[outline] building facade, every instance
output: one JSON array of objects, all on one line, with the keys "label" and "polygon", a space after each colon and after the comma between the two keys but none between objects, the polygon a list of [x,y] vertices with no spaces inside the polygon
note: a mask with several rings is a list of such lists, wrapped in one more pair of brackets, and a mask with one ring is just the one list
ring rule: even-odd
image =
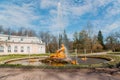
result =
[{"label": "building facade", "polygon": [[0,54],[4,55],[11,54],[41,54],[45,53],[45,44],[43,41],[36,37],[30,37],[22,36],[18,36],[6,35],[0,34]]}]

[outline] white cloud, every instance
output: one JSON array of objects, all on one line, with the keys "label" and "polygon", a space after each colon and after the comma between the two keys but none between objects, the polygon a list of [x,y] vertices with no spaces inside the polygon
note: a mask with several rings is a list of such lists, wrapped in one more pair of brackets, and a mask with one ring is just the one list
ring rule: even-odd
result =
[{"label": "white cloud", "polygon": [[49,14],[47,16],[44,20],[44,21],[40,20],[43,22],[46,21],[49,22],[49,25],[45,25],[47,26],[49,30],[57,31],[58,32],[59,31],[60,32],[66,28],[64,27],[67,27],[68,22],[66,21],[68,21],[66,17],[64,15],[63,6],[64,6],[62,3],[60,7],[59,5],[59,9],[58,11],[58,6],[59,0],[41,0],[40,4],[40,8],[44,9],[48,9],[49,10]]},{"label": "white cloud", "polygon": [[58,2],[58,0],[41,0],[40,5],[40,7],[44,9],[47,8],[56,7]]},{"label": "white cloud", "polygon": [[85,6],[73,7],[71,8],[72,14],[75,15],[80,16],[90,11],[92,6],[90,5],[83,5]]},{"label": "white cloud", "polygon": [[97,33],[100,29],[102,31],[104,35],[108,35],[110,33],[119,29],[120,29],[120,26],[119,19],[115,20],[110,20],[106,19],[100,20],[102,19],[98,20],[95,20],[91,22],[94,23],[94,32],[96,32]]},{"label": "white cloud", "polygon": [[119,15],[120,13],[120,4],[119,6],[120,2],[119,0],[117,0],[113,2],[113,5],[108,8],[106,12],[108,12],[106,14],[108,15],[104,16],[108,18],[110,17],[114,17],[112,16]]},{"label": "white cloud", "polygon": [[[107,10],[103,12],[105,12],[103,17],[95,21],[94,21],[97,26],[99,26],[98,30],[99,29],[102,30],[104,34],[108,34],[119,29],[120,29],[120,21],[119,23],[120,19],[119,17],[120,17],[120,16],[117,16],[120,14],[120,4],[119,6],[120,2],[119,0],[106,0],[106,1],[110,1],[108,2],[104,2],[104,6],[105,6],[110,3],[112,3],[105,9]],[[104,1],[105,1],[105,0],[102,0]],[[115,17],[116,16],[118,17]]]},{"label": "white cloud", "polygon": [[[103,7],[107,5],[108,4],[114,0],[93,0],[95,1],[91,0],[82,0],[84,1],[82,5],[77,5],[79,6],[73,5],[64,5],[64,6],[67,10],[65,11],[69,11],[72,15],[79,16],[81,16],[87,13],[91,13],[96,14],[99,7]],[[64,8],[64,10],[65,10],[65,9]]]},{"label": "white cloud", "polygon": [[[66,18],[61,21],[63,22],[59,22],[57,19],[57,10],[55,9],[51,9],[50,12],[51,16],[49,20],[52,22],[50,26],[49,27],[53,29],[58,28],[60,28],[59,26],[62,24],[63,26],[62,28],[64,28],[68,25],[72,23],[69,23],[71,17],[75,18],[76,17],[80,17],[85,14],[88,13],[92,13],[93,15],[95,14],[99,14],[98,12],[98,8],[104,8],[110,4],[111,3],[114,5],[110,7],[103,10],[107,10],[103,12],[106,14],[102,14],[105,15],[101,17],[103,18],[96,19],[96,21],[93,21],[95,25],[99,26],[100,27],[96,29],[101,29],[99,30],[103,29],[105,33],[108,33],[113,30],[117,28],[118,28],[119,22],[117,20],[119,19],[112,21],[110,21],[114,18],[111,17],[114,15],[120,14],[120,8],[119,6],[120,0],[93,0],[95,1],[91,0],[82,0],[84,1],[82,5],[77,5],[77,6],[71,3],[70,4],[71,0],[62,0],[62,1],[60,0],[62,4],[61,7],[62,5],[62,12],[63,18]],[[41,2],[41,6],[44,8],[57,7],[58,0],[54,1],[56,0],[42,0]],[[108,16],[109,14],[109,19],[110,20],[107,20],[108,18],[106,16]],[[106,11],[107,13],[105,13]]]},{"label": "white cloud", "polygon": [[31,4],[24,4],[21,6],[20,6],[13,4],[12,5],[8,4],[4,5],[5,4],[1,5],[0,4],[0,8],[3,8],[3,10],[0,10],[0,24],[4,26],[5,27],[34,27],[34,24],[33,26],[32,21],[36,20],[40,17],[35,15],[34,14],[32,7],[29,7],[33,5]]},{"label": "white cloud", "polygon": [[118,29],[119,29],[120,25],[119,21],[115,21],[115,22],[108,24],[104,27],[105,28],[101,30],[106,34],[110,34],[109,33]]},{"label": "white cloud", "polygon": [[[48,30],[48,29],[53,31],[58,32],[64,29],[68,26],[72,24],[71,22],[79,22],[80,18],[85,14],[87,13],[91,13],[92,15],[97,14],[99,17],[99,13],[98,9],[101,8],[103,9],[107,4],[113,3],[113,6],[109,7],[106,9],[104,9],[106,11],[102,11],[107,13],[103,14],[105,16],[101,16],[101,14],[100,13],[100,18],[97,19],[97,16],[95,21],[90,20],[92,21],[90,22],[94,22],[94,24],[101,27],[95,29],[105,30],[104,31],[104,33],[108,33],[113,30],[117,29],[119,25],[119,20],[117,19],[113,21],[111,21],[113,16],[116,15],[120,14],[120,8],[119,3],[120,5],[120,0],[82,0],[84,1],[83,4],[79,3],[81,4],[72,3],[75,1],[71,0],[70,0],[35,0],[31,2],[33,3],[24,3],[23,1],[22,5],[19,6],[14,4],[9,4],[3,5],[5,4],[0,4],[0,8],[3,10],[0,9],[0,25],[2,25],[6,27],[13,27],[11,26],[20,27],[34,27],[36,26],[32,23],[35,22],[41,22],[36,24],[39,26],[43,28]],[[58,3],[60,1],[61,3],[61,18],[59,21],[57,14],[58,16],[58,9],[57,11]],[[36,14],[34,8],[36,8],[36,6],[40,6],[39,9],[35,9],[38,10],[42,9],[41,10],[40,14]],[[44,13],[42,13],[42,10],[47,10],[48,12],[48,14]],[[33,2],[35,2],[37,1],[39,5],[34,4]],[[89,20],[89,19],[87,16],[86,18]],[[80,20],[85,20],[86,19],[82,19]],[[81,21],[80,24],[82,24]],[[15,1],[17,0],[13,0]],[[20,1],[22,0],[18,0]],[[85,21],[87,22],[87,20]]]}]

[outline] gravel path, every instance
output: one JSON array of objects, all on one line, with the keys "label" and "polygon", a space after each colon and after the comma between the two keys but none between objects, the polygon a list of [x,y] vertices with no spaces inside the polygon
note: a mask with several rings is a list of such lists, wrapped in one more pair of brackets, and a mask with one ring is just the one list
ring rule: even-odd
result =
[{"label": "gravel path", "polygon": [[117,69],[116,71],[117,71],[116,73],[111,73],[114,72],[115,72],[115,70],[114,70],[112,71],[111,69],[105,72],[104,73],[104,69],[100,70],[101,69],[96,70],[86,69],[69,69],[65,70],[49,69],[18,69],[4,68],[0,68],[0,80],[120,80],[120,73]]}]

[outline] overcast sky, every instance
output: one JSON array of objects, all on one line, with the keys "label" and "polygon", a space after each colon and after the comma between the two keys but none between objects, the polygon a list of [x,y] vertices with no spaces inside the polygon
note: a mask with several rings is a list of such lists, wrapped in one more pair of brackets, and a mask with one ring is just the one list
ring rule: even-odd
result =
[{"label": "overcast sky", "polygon": [[65,29],[70,37],[72,37],[72,34],[76,31],[80,31],[83,29],[85,29],[85,27],[88,22],[92,24],[94,32],[97,32],[98,30],[102,30],[103,34],[106,35],[113,31],[120,30],[120,0],[0,0],[0,25],[2,25],[4,27],[18,28],[20,27],[31,28],[37,31],[41,30],[42,31],[50,31],[55,33],[53,34],[56,34],[64,30]]}]

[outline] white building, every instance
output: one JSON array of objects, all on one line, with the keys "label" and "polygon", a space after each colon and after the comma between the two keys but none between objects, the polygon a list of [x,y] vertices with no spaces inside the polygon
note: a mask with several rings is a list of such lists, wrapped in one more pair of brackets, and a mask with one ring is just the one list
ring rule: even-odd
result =
[{"label": "white building", "polygon": [[29,54],[27,53],[34,54],[40,54],[45,53],[45,43],[43,43],[40,39],[36,37],[32,37],[20,36],[13,36],[0,34],[0,54],[4,55],[9,54]]}]

